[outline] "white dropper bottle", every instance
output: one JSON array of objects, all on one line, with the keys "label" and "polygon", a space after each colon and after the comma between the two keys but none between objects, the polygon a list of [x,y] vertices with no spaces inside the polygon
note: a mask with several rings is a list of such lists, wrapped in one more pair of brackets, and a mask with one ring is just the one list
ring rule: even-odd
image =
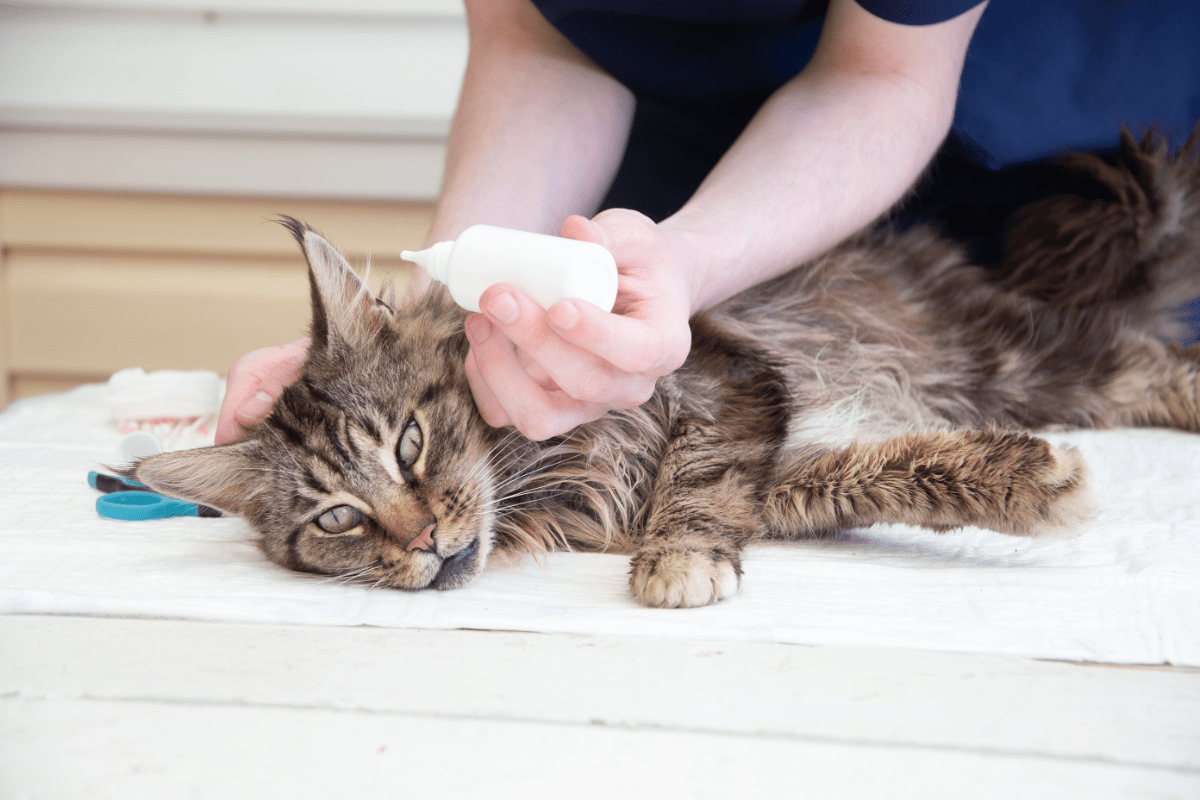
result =
[{"label": "white dropper bottle", "polygon": [[615,260],[609,251],[601,245],[570,239],[485,225],[475,225],[462,232],[456,240],[440,242],[420,252],[402,251],[401,257],[424,267],[433,279],[446,284],[454,301],[466,310],[479,312],[479,298],[487,288],[498,283],[511,283],[545,309],[565,298],[583,299],[606,311],[611,311],[616,300],[618,276]]}]

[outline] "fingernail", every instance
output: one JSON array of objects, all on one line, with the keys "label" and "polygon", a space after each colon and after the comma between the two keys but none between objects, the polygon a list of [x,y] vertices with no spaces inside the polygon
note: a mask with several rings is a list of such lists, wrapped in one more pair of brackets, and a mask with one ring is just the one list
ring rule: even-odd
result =
[{"label": "fingernail", "polygon": [[467,319],[465,327],[468,338],[472,344],[479,344],[485,341],[491,335],[491,324],[486,318],[481,315],[472,315]]},{"label": "fingernail", "polygon": [[275,402],[275,398],[263,391],[259,391],[254,396],[249,403],[247,403],[249,413],[258,418],[265,417],[270,411]]},{"label": "fingernail", "polygon": [[255,425],[269,413],[275,401],[269,394],[261,390],[247,400],[236,410],[234,417],[237,422],[244,427]]},{"label": "fingernail", "polygon": [[570,330],[580,321],[580,314],[578,309],[574,303],[570,302],[561,302],[554,305],[551,310],[550,315],[551,322],[560,329],[565,330]]},{"label": "fingernail", "polygon": [[511,324],[515,322],[519,315],[519,307],[515,299],[510,293],[505,292],[492,299],[488,306],[487,310],[494,316],[505,324]]}]

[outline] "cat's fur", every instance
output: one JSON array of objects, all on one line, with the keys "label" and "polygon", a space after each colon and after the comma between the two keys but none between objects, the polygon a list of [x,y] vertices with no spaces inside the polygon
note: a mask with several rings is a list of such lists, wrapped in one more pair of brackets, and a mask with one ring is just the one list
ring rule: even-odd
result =
[{"label": "cat's fur", "polygon": [[243,515],[259,533],[268,557],[286,567],[405,589],[460,587],[480,572],[492,553],[556,548],[611,549],[633,552],[630,585],[635,598],[650,606],[699,606],[730,596],[740,584],[742,547],[760,538],[804,538],[839,529],[895,522],[946,530],[970,524],[1026,536],[1070,534],[1094,514],[1086,468],[1074,449],[1053,446],[1025,431],[1046,426],[1165,426],[1200,431],[1200,349],[1163,342],[1177,331],[1174,310],[1200,293],[1200,173],[1194,137],[1177,158],[1150,135],[1138,142],[1126,134],[1115,165],[1084,155],[1072,166],[1093,176],[1105,199],[1052,198],[1027,209],[1012,231],[1003,268],[993,273],[968,264],[960,248],[928,231],[867,236],[694,318],[692,355],[641,408],[612,413],[569,434],[540,443],[486,425],[477,413],[464,374],[463,313],[438,286],[406,308],[372,297],[333,246],[299,222],[287,221],[310,265],[314,339],[300,379],[285,390],[269,417],[242,443],[153,457],[131,471],[153,489]]}]

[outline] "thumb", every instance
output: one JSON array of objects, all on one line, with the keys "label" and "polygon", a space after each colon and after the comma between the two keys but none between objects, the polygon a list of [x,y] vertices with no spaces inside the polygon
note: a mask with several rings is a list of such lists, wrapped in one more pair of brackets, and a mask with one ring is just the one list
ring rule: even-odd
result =
[{"label": "thumb", "polygon": [[269,414],[277,398],[260,389],[255,395],[247,399],[235,410],[234,417],[238,424],[245,428],[253,427]]},{"label": "thumb", "polygon": [[564,222],[561,229],[561,236],[565,238],[605,245],[605,237],[603,227],[581,215],[571,215]]}]

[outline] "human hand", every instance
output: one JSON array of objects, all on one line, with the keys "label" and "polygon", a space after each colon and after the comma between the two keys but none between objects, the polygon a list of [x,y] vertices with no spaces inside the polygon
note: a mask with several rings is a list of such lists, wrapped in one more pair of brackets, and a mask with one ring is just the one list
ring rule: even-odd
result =
[{"label": "human hand", "polygon": [[219,414],[215,443],[222,444],[243,439],[249,429],[258,424],[269,412],[284,388],[299,376],[311,339],[305,338],[283,345],[259,349],[235,359],[229,369],[226,391]]},{"label": "human hand", "polygon": [[690,347],[691,282],[689,244],[680,234],[661,228],[639,212],[612,208],[590,220],[572,215],[561,228],[563,237],[598,243],[609,249],[618,264],[619,284],[614,314],[606,313],[589,302],[565,299],[544,310],[513,286],[501,283],[486,290],[480,299],[481,314],[470,314],[465,325],[472,346],[464,365],[481,416],[492,426],[514,425],[528,438],[541,441],[603,416],[610,410],[636,407],[651,398],[657,379],[682,366]]}]

